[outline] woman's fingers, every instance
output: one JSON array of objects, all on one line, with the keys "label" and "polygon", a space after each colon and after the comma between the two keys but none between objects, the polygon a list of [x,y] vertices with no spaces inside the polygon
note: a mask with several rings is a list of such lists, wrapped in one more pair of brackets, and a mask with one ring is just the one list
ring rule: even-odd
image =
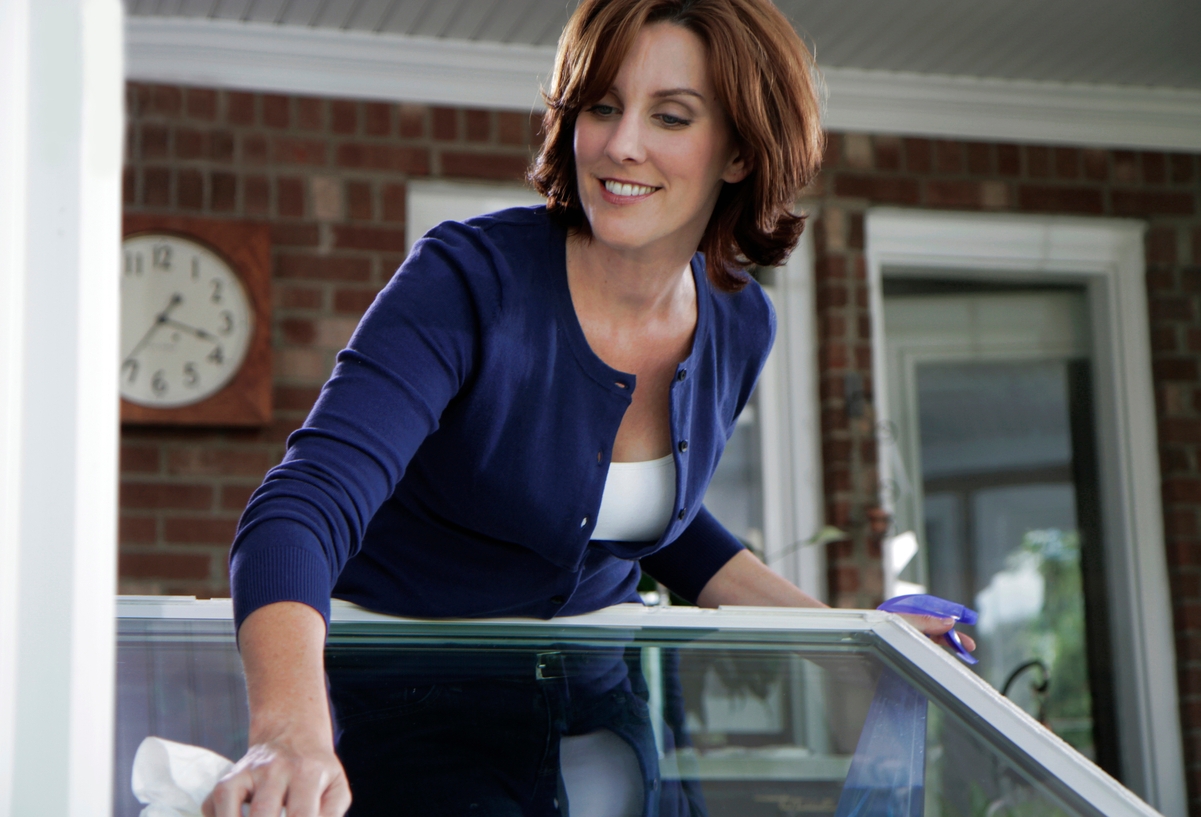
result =
[{"label": "woman's fingers", "polygon": [[[900,614],[920,631],[940,643],[944,640],[940,638],[955,627],[956,621],[950,618],[942,618],[928,615]],[[975,650],[976,646],[974,639],[960,631],[957,631],[960,640],[965,648],[970,652]]]},{"label": "woman's fingers", "polygon": [[252,747],[233,769],[218,784],[202,806],[204,817],[243,817],[245,804],[247,817],[278,817],[285,806],[289,817],[341,817],[349,807],[350,795],[342,768],[333,752],[300,753],[276,750],[269,744],[260,744]]},{"label": "woman's fingers", "polygon": [[352,799],[347,780],[344,775],[340,775],[325,791],[322,801],[319,817],[343,817],[351,805]]}]

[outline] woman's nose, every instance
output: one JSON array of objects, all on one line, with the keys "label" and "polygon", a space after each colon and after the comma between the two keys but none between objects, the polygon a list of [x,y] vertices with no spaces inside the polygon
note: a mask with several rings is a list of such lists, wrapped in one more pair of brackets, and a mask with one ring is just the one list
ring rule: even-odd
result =
[{"label": "woman's nose", "polygon": [[613,161],[619,164],[632,163],[641,163],[645,158],[644,134],[638,117],[627,112],[621,116],[611,134],[606,147],[606,155]]}]

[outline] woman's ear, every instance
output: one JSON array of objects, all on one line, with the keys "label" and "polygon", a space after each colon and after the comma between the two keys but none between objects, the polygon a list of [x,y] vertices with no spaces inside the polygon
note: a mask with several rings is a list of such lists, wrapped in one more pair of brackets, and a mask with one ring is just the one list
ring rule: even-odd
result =
[{"label": "woman's ear", "polygon": [[745,150],[737,147],[722,173],[721,180],[732,184],[740,182],[746,178],[753,169],[753,162]]}]

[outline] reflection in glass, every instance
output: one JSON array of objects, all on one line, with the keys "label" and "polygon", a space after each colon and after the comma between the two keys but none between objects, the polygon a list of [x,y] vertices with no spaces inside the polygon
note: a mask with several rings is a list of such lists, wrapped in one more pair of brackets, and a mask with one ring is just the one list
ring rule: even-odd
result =
[{"label": "reflection in glass", "polygon": [[976,631],[978,673],[1086,755],[1095,756],[1077,497],[1080,487],[1074,482],[1070,361],[923,363],[917,370],[925,523],[931,593],[951,598],[973,599],[981,618]]},{"label": "reflection in glass", "polygon": [[[1053,777],[1018,754],[1012,743],[988,730],[947,691],[918,681],[904,665],[887,663],[872,634],[818,631],[744,632],[707,629],[593,628],[532,624],[454,625],[399,622],[331,625],[327,661],[341,754],[350,772],[359,814],[486,815],[733,817],[922,813],[943,817],[1097,814]],[[148,734],[204,745],[235,758],[246,748],[244,687],[229,623],[125,619],[119,623],[115,815],[136,815],[140,808],[129,795],[128,775],[136,744]],[[895,758],[907,784],[882,783],[880,757]],[[863,802],[908,803],[909,811],[852,811],[849,806]],[[847,788],[878,786],[866,799]]]}]

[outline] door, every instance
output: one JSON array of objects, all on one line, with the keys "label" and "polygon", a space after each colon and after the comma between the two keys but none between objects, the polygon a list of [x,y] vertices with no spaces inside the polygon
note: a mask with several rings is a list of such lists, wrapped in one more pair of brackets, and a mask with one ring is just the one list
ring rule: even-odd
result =
[{"label": "door", "polygon": [[912,531],[918,544],[914,557],[900,564],[913,549],[893,548],[894,592],[927,592],[969,604],[981,614],[975,631],[979,674],[1078,749],[1116,774],[1117,752],[1105,593],[1092,395],[1087,300],[1082,288],[1019,289],[916,280],[884,279],[884,332],[890,423],[882,432],[896,444],[890,446],[895,531]]}]

